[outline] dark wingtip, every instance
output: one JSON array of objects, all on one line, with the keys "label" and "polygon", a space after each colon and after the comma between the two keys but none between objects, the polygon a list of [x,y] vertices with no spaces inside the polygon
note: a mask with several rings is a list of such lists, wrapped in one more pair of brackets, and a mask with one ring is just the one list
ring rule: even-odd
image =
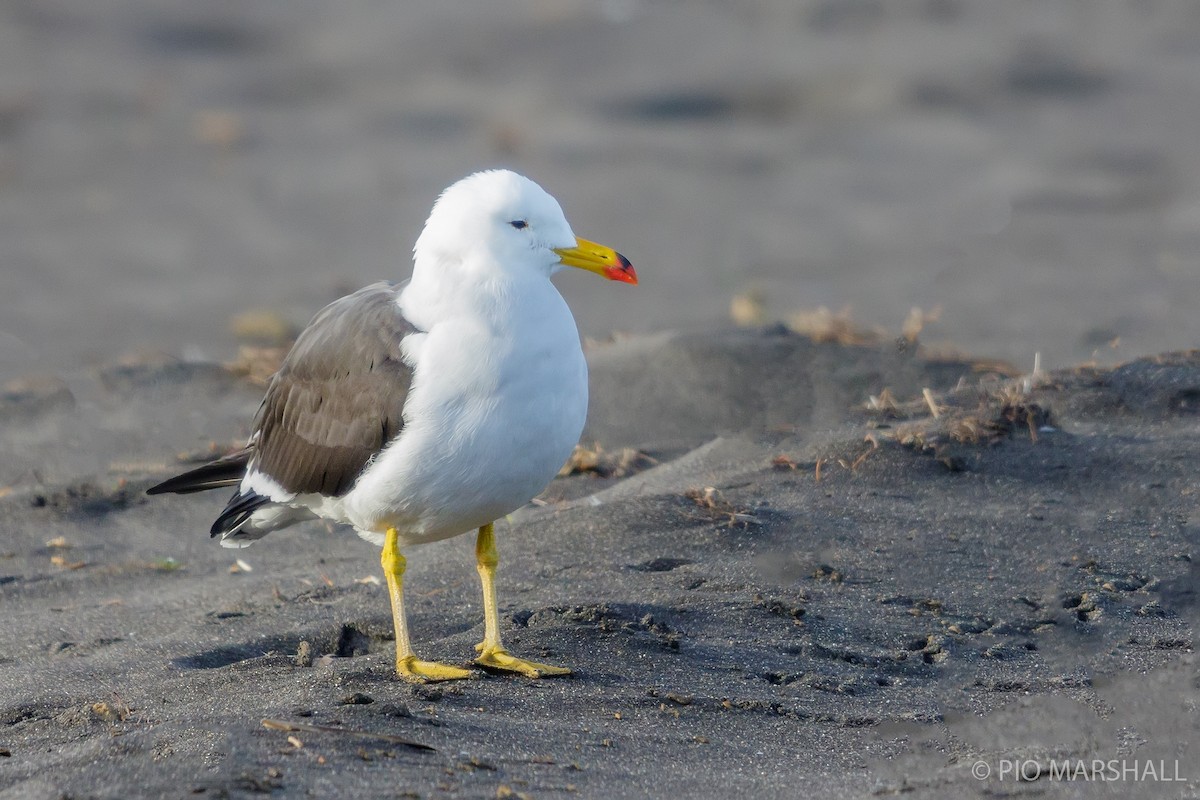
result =
[{"label": "dark wingtip", "polygon": [[271,503],[270,499],[253,492],[243,494],[239,492],[232,497],[226,507],[214,522],[210,530],[210,537],[233,532],[246,522],[255,511],[262,507]]},{"label": "dark wingtip", "polygon": [[251,448],[247,447],[204,465],[156,484],[146,490],[146,495],[154,495],[172,493],[190,493],[204,491],[239,484],[242,478],[251,455]]},{"label": "dark wingtip", "polygon": [[178,492],[178,488],[174,488],[181,484],[179,479],[184,476],[176,476],[167,480],[154,485],[145,490],[147,495],[158,495]]}]

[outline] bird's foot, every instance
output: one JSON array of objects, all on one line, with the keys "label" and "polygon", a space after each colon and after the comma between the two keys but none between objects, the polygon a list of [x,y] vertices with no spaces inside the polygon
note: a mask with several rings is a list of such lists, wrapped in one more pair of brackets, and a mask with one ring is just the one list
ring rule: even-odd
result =
[{"label": "bird's foot", "polygon": [[527,660],[514,656],[502,647],[488,647],[481,643],[475,647],[480,653],[474,663],[484,668],[517,673],[532,678],[564,676],[572,674],[570,669]]},{"label": "bird's foot", "polygon": [[418,660],[413,654],[403,658],[399,658],[396,665],[398,676],[408,682],[418,684],[471,678],[473,674],[470,670],[436,662]]}]

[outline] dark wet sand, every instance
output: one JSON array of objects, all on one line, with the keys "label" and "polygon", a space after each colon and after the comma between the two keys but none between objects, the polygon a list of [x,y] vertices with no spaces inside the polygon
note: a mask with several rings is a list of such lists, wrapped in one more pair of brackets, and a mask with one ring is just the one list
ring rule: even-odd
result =
[{"label": "dark wet sand", "polygon": [[[112,432],[144,413],[152,428],[125,432],[141,461],[120,458],[86,478],[58,481],[17,476],[0,500],[5,542],[0,558],[0,737],[1,797],[277,796],[570,797],[762,796],[1097,796],[1097,783],[978,781],[970,771],[977,759],[1178,759],[1185,775],[1196,762],[1194,657],[1197,439],[1200,433],[1200,354],[1177,355],[1039,376],[1029,393],[967,361],[927,361],[915,347],[826,345],[774,331],[635,338],[592,348],[594,404],[588,439],[603,444],[602,467],[613,467],[623,446],[642,450],[623,473],[565,477],[500,529],[502,622],[512,649],[576,669],[571,679],[535,681],[483,674],[468,682],[416,688],[394,679],[387,593],[362,579],[379,574],[376,551],[349,533],[315,524],[273,536],[245,551],[222,550],[204,534],[223,497],[146,498],[141,490],[172,470],[198,419],[222,447],[242,436],[260,389],[214,365],[163,362],[102,367],[51,408],[36,411],[11,393],[0,407],[5,448],[41,456],[68,441],[77,452],[113,452]],[[469,536],[410,551],[411,625],[423,655],[464,663],[483,629]],[[1179,783],[1114,786],[1120,796],[1181,796]],[[864,405],[886,387],[897,400],[874,412]],[[941,417],[930,418],[923,387],[933,388]],[[230,571],[239,556],[252,570]]]}]

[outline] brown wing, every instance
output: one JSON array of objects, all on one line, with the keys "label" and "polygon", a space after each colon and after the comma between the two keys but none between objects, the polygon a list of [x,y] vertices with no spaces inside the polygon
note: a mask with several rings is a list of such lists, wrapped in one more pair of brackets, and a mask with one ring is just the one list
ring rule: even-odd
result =
[{"label": "brown wing", "polygon": [[403,409],[412,379],[411,369],[401,359],[400,340],[418,330],[404,318],[396,304],[397,287],[381,281],[336,301],[318,313],[300,336],[271,382],[255,421],[255,456],[252,468],[268,475],[289,492],[339,496],[348,492],[370,459],[399,433],[403,425]]}]

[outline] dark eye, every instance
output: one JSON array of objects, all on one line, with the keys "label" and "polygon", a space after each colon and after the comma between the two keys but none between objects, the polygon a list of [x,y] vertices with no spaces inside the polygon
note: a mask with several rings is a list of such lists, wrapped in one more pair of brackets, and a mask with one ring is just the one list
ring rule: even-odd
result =
[{"label": "dark eye", "polygon": [[526,220],[514,220],[510,222],[511,226],[518,230],[521,230],[526,228],[528,224]]}]

